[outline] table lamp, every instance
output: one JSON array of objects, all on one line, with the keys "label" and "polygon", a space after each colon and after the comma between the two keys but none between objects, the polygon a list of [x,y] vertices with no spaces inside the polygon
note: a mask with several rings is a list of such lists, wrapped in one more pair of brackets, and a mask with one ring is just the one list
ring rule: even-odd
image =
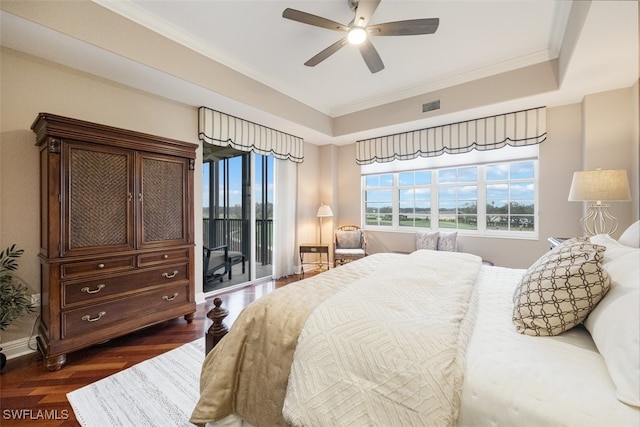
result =
[{"label": "table lamp", "polygon": [[611,170],[595,169],[597,170],[579,171],[574,173],[568,200],[588,202],[588,214],[581,218],[581,226],[588,237],[598,234],[612,234],[618,229],[618,220],[608,212],[610,205],[602,202],[623,201],[631,201],[626,169]]}]

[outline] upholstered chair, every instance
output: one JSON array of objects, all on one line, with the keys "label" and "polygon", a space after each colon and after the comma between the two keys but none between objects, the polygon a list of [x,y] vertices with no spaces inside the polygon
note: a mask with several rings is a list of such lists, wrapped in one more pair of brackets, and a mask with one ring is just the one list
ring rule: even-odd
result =
[{"label": "upholstered chair", "polygon": [[334,234],[334,267],[366,256],[366,241],[364,231],[357,226],[349,225],[338,227]]}]

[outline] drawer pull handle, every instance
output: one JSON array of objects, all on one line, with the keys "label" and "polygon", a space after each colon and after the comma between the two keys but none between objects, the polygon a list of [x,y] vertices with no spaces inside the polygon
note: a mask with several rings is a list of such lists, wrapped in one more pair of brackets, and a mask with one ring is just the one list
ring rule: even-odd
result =
[{"label": "drawer pull handle", "polygon": [[164,254],[163,257],[163,259],[168,259],[169,257],[169,255],[168,254]]},{"label": "drawer pull handle", "polygon": [[162,273],[162,275],[163,277],[168,279],[172,278],[176,276],[178,272],[179,271],[175,270],[171,274],[166,272]]},{"label": "drawer pull handle", "polygon": [[106,312],[102,311],[98,314],[98,316],[92,319],[90,315],[86,315],[82,317],[82,320],[90,322],[94,322],[100,320],[105,314],[106,316]]},{"label": "drawer pull handle", "polygon": [[89,289],[89,287],[83,287],[80,292],[84,292],[90,294],[94,294],[99,292],[107,285],[101,284],[100,284],[93,290]]},{"label": "drawer pull handle", "polygon": [[99,269],[102,269],[106,266],[102,263],[101,263],[97,265],[98,270]]},{"label": "drawer pull handle", "polygon": [[166,295],[161,298],[165,301],[171,301],[175,300],[175,299],[178,295],[177,291],[176,293],[172,294],[174,295],[170,297]]}]

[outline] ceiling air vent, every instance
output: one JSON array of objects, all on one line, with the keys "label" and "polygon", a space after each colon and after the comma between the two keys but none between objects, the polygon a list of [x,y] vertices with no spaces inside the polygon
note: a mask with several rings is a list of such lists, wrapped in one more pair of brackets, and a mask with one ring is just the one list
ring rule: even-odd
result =
[{"label": "ceiling air vent", "polygon": [[422,104],[422,112],[424,113],[440,109],[440,100],[437,100],[428,102]]}]

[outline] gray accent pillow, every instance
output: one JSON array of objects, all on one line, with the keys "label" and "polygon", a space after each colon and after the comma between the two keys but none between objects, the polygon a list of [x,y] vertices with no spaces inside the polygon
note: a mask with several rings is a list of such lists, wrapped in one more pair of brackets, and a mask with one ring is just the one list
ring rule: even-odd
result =
[{"label": "gray accent pillow", "polygon": [[449,233],[440,232],[438,240],[438,251],[448,251],[457,252],[457,232],[447,232]]},{"label": "gray accent pillow", "polygon": [[437,250],[438,246],[439,232],[415,232],[415,246],[416,250],[420,249]]},{"label": "gray accent pillow", "polygon": [[569,239],[544,255],[533,264],[525,273],[514,293],[514,306],[512,319],[519,333],[534,336],[551,336],[558,335],[581,323],[609,290],[611,280],[601,266],[603,254],[606,248],[581,239]]}]

